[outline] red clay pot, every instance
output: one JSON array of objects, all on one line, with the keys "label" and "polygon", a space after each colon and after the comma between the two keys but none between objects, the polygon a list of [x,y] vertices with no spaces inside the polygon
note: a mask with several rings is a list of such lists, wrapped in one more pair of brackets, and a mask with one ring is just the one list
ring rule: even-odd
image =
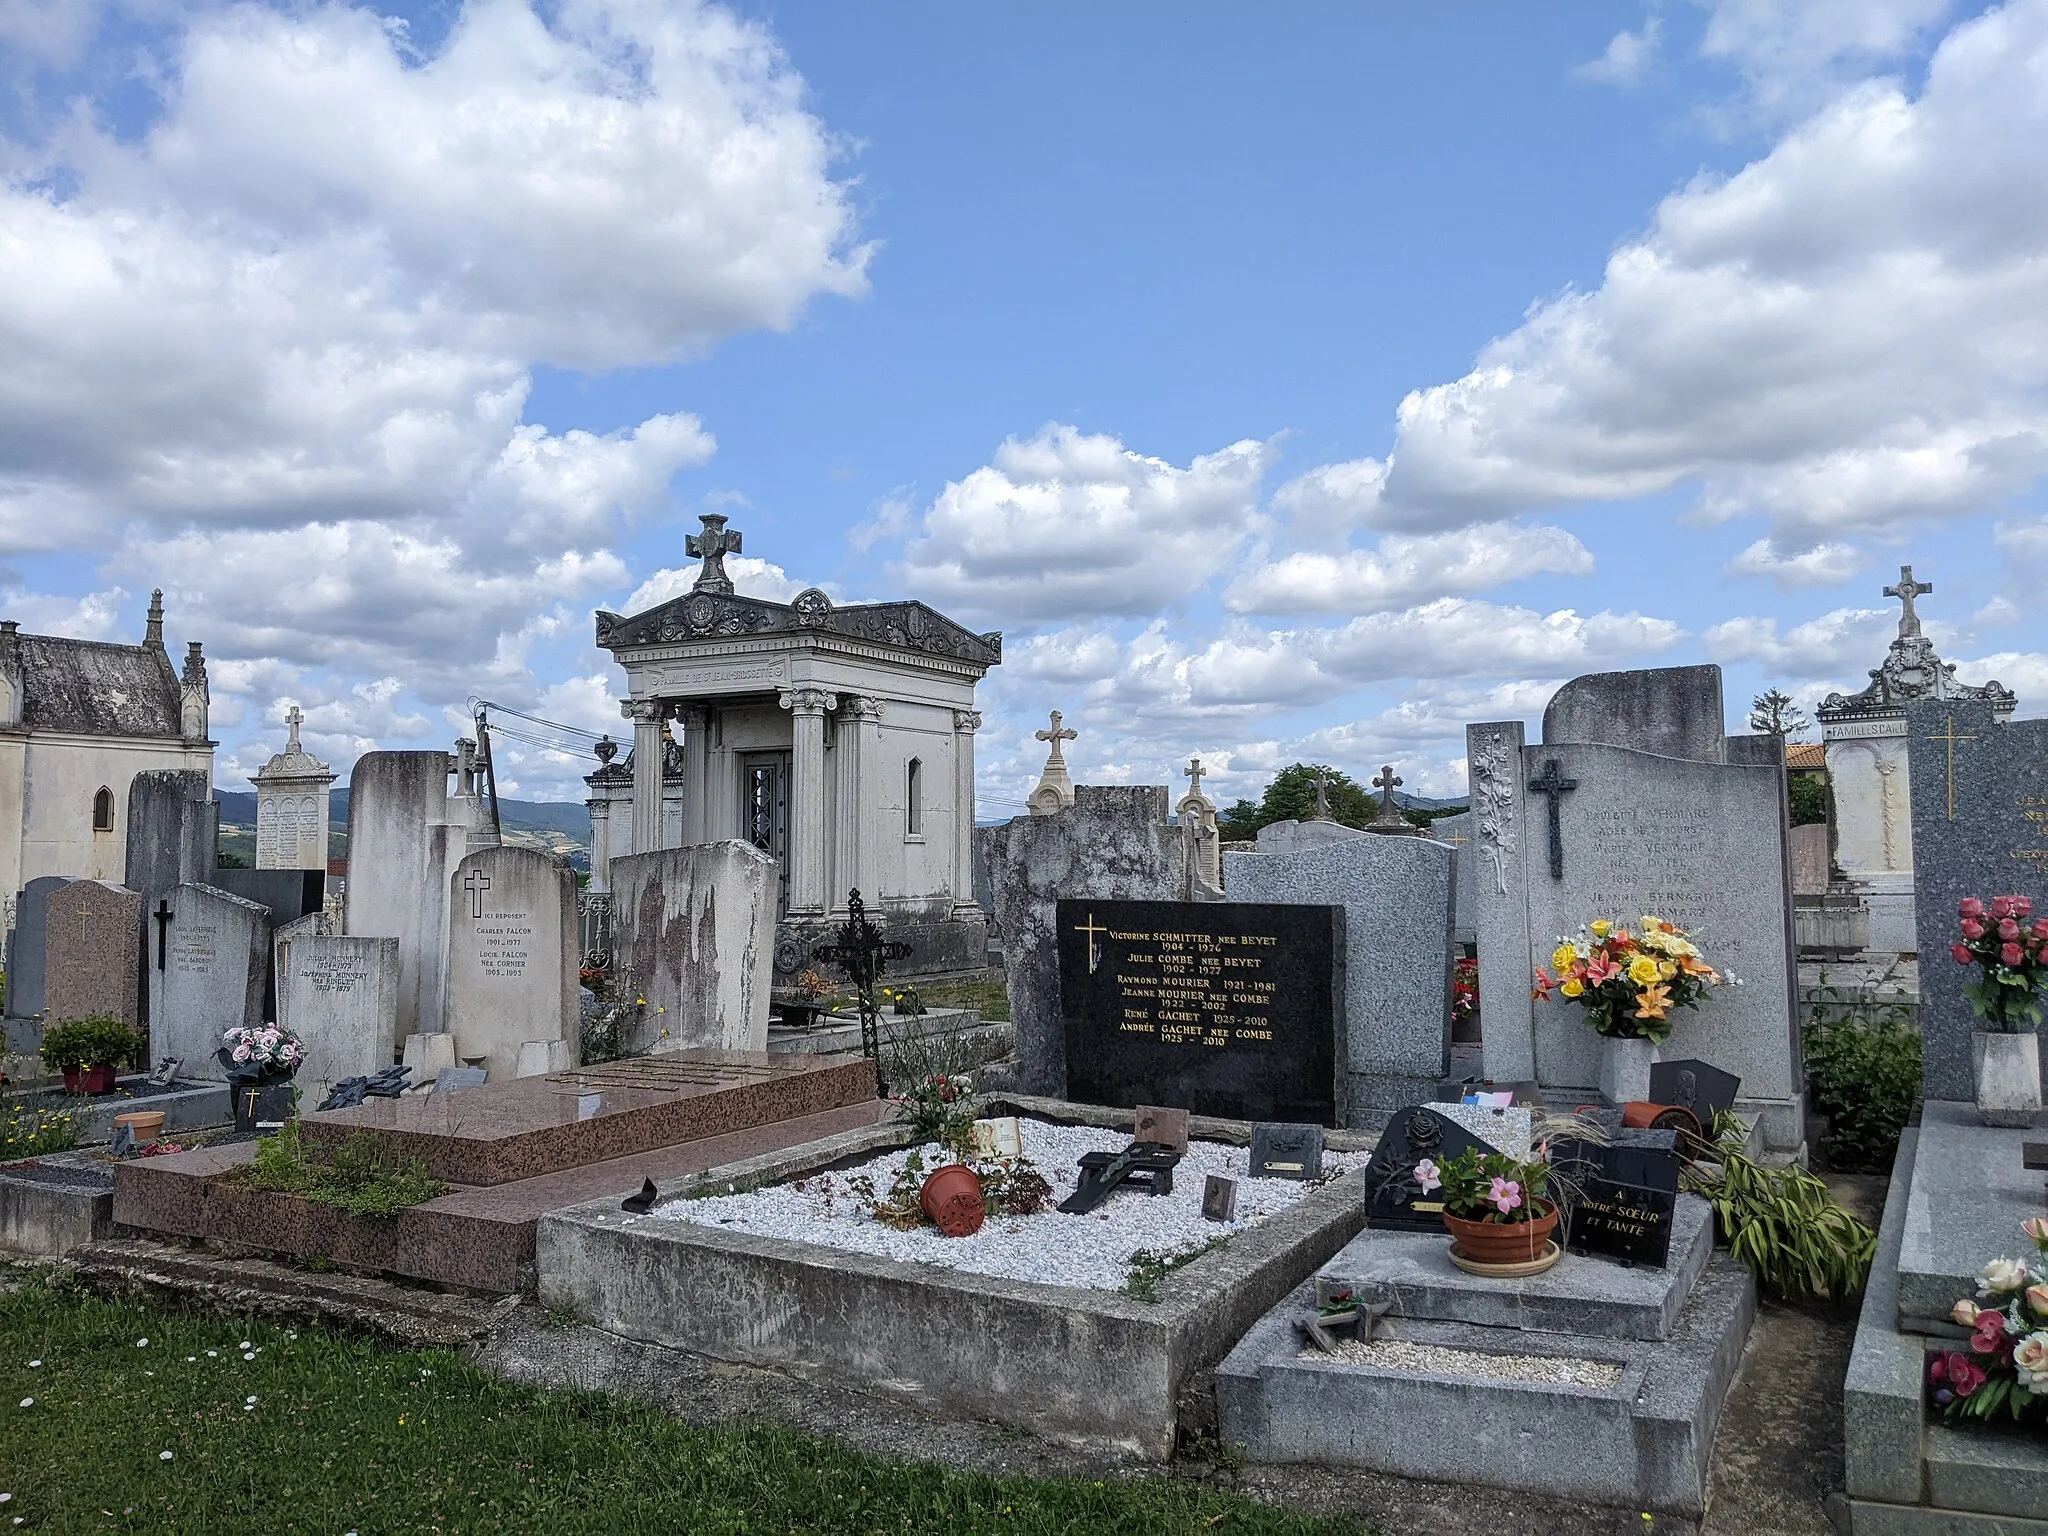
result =
[{"label": "red clay pot", "polygon": [[77,1064],[62,1068],[63,1087],[67,1094],[79,1094],[84,1092],[83,1083],[85,1068]]},{"label": "red clay pot", "polygon": [[1466,1257],[1480,1263],[1522,1263],[1540,1258],[1558,1223],[1558,1211],[1553,1203],[1546,1201],[1544,1213],[1525,1222],[1503,1223],[1466,1220],[1445,1212],[1442,1219]]},{"label": "red clay pot", "polygon": [[926,1178],[920,1193],[920,1205],[945,1236],[966,1237],[979,1230],[985,1221],[985,1200],[980,1180],[972,1170],[960,1164],[949,1164],[938,1169]]},{"label": "red clay pot", "polygon": [[81,1092],[88,1095],[111,1093],[116,1088],[117,1066],[113,1063],[99,1063],[87,1067],[83,1073]]}]

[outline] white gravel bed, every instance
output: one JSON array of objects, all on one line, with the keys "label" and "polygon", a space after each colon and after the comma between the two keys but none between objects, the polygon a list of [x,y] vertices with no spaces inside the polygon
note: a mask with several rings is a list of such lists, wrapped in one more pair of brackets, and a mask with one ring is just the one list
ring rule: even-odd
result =
[{"label": "white gravel bed", "polygon": [[[1420,1373],[1609,1389],[1620,1383],[1622,1367],[1609,1362],[1560,1357],[1494,1354],[1387,1340],[1362,1342],[1342,1339],[1335,1358],[1347,1363],[1406,1373]],[[1303,1349],[1301,1359],[1327,1360],[1333,1357],[1318,1350]]]},{"label": "white gravel bed", "polygon": [[[1240,1232],[1295,1204],[1316,1186],[1281,1178],[1249,1179],[1249,1148],[1195,1141],[1175,1169],[1173,1193],[1158,1197],[1127,1186],[1114,1191],[1090,1214],[1075,1217],[1054,1211],[1030,1217],[994,1217],[972,1236],[952,1239],[927,1226],[900,1232],[869,1216],[847,1186],[847,1176],[865,1174],[883,1198],[903,1165],[908,1149],[898,1149],[856,1166],[795,1181],[746,1193],[671,1202],[642,1219],[684,1221],[1009,1279],[1110,1291],[1122,1290],[1130,1276],[1130,1257],[1140,1249],[1158,1255],[1197,1251],[1214,1238]],[[1023,1153],[1052,1185],[1055,1206],[1074,1192],[1081,1153],[1097,1150],[1117,1151],[1130,1144],[1128,1133],[1025,1119],[1022,1124]],[[1239,1180],[1236,1219],[1227,1223],[1210,1222],[1200,1213],[1205,1177],[1214,1172]],[[1368,1153],[1324,1153],[1325,1174],[1365,1167]],[[922,1149],[928,1169],[942,1159],[936,1145]]]}]

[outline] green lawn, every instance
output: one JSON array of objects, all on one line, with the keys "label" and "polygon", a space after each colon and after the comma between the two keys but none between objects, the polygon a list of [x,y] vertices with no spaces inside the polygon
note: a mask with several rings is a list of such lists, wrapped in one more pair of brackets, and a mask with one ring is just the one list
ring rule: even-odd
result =
[{"label": "green lawn", "polygon": [[1008,1022],[1010,1018],[1009,1002],[1001,972],[980,979],[918,985],[920,994],[928,1006],[978,1006],[985,1021]]},{"label": "green lawn", "polygon": [[1362,1532],[1363,1527],[1305,1520],[1196,1484],[1152,1478],[1124,1481],[998,1479],[880,1461],[782,1427],[738,1424],[703,1430],[603,1396],[514,1388],[441,1351],[401,1351],[333,1334],[104,1301],[35,1278],[0,1300],[0,1534],[120,1530],[167,1536],[426,1533],[772,1533],[820,1531],[966,1533]]}]

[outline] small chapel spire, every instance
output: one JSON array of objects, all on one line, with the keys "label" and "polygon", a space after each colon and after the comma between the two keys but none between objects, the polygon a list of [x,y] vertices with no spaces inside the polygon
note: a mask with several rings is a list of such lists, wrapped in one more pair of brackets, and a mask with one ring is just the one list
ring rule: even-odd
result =
[{"label": "small chapel spire", "polygon": [[165,649],[163,630],[163,591],[159,588],[153,590],[147,618],[144,646],[161,651]]}]

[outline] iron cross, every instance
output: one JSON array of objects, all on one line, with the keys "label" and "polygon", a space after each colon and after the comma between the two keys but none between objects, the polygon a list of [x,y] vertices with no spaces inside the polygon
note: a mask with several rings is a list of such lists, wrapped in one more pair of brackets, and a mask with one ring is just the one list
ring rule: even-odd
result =
[{"label": "iron cross", "polygon": [[483,904],[484,893],[490,889],[491,879],[486,872],[473,868],[464,877],[464,888],[472,897],[472,918],[480,918],[484,915]]},{"label": "iron cross", "polygon": [[1561,796],[1578,788],[1576,780],[1561,778],[1559,760],[1547,759],[1543,776],[1529,782],[1528,790],[1545,795],[1548,801],[1549,869],[1553,880],[1563,880],[1564,864],[1560,817]]},{"label": "iron cross", "polygon": [[174,921],[175,915],[169,907],[167,899],[160,899],[159,907],[153,915],[158,927],[158,944],[157,969],[161,971],[166,969],[167,934],[169,925]]}]

